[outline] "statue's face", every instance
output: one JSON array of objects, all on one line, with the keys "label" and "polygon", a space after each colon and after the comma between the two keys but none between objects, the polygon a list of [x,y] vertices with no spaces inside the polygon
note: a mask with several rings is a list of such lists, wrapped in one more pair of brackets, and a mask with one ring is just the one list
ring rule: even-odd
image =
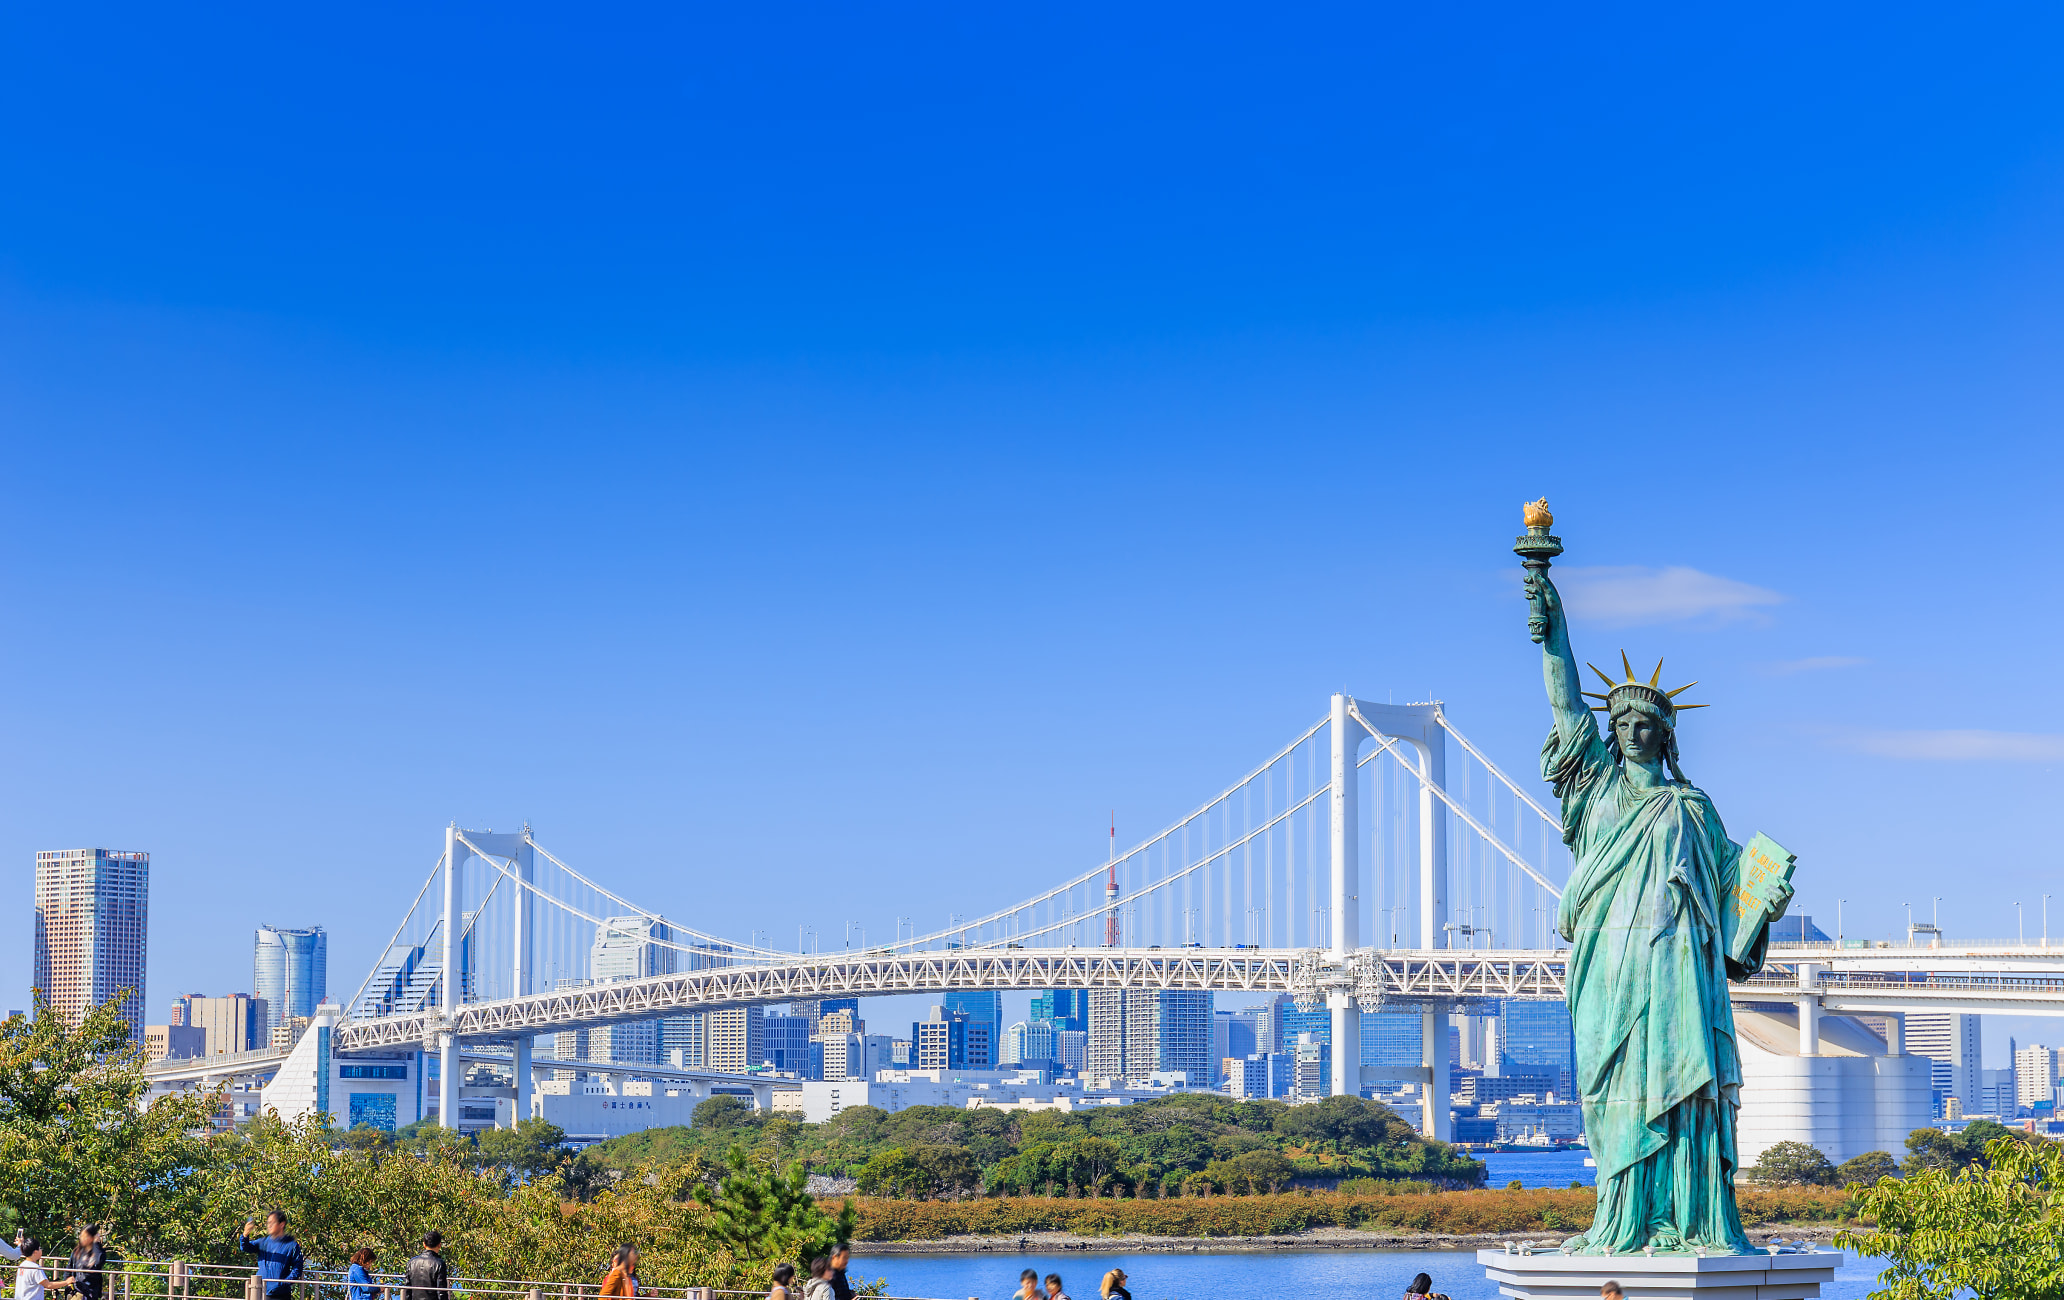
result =
[{"label": "statue's face", "polygon": [[1613,721],[1617,743],[1621,753],[1631,760],[1644,763],[1655,762],[1660,756],[1665,745],[1664,724],[1645,713],[1633,709],[1619,714]]}]

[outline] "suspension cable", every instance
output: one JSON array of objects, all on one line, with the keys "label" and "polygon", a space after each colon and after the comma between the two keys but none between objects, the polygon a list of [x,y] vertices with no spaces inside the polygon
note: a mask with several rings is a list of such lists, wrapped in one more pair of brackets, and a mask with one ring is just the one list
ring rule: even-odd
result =
[{"label": "suspension cable", "polygon": [[374,966],[367,974],[352,998],[349,1006],[356,1006],[388,953],[392,950],[426,893],[432,882],[436,879],[438,870],[445,864],[445,853],[440,850],[440,856],[426,877],[422,887],[386,946],[382,948]]},{"label": "suspension cable", "polygon": [[[726,944],[734,952],[744,951],[777,959],[785,959],[789,954],[774,949],[739,943],[683,925],[641,908],[591,880],[569,866],[538,844],[526,833],[524,842],[578,882],[620,906],[648,920],[666,925],[712,943]],[[707,951],[689,946],[669,945],[686,952]],[[475,853],[482,852],[476,846]]]},{"label": "suspension cable", "polygon": [[1396,739],[1384,736],[1349,702],[1348,711],[1396,762],[1418,780],[1422,789],[1432,792],[1453,812],[1510,861],[1556,898],[1561,899],[1561,891],[1544,877],[1528,862],[1505,844],[1464,809],[1436,783],[1395,752]]},{"label": "suspension cable", "polygon": [[1455,738],[1467,752],[1495,776],[1517,797],[1560,833],[1564,830],[1561,819],[1551,814],[1480,751],[1454,726],[1437,701],[1434,715],[1445,731]]}]

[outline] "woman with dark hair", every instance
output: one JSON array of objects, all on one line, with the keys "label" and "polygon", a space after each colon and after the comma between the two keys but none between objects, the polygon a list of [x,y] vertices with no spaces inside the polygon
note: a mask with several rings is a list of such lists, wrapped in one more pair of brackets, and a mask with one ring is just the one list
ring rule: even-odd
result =
[{"label": "woman with dark hair", "polygon": [[1404,1295],[1404,1300],[1421,1300],[1432,1293],[1432,1285],[1430,1275],[1422,1272],[1415,1276],[1405,1290]]},{"label": "woman with dark hair", "polygon": [[767,1300],[793,1300],[793,1293],[789,1286],[795,1275],[794,1265],[786,1262],[776,1264],[772,1274],[772,1284]]},{"label": "woman with dark hair", "polygon": [[348,1300],[379,1300],[384,1294],[384,1288],[375,1285],[370,1271],[377,1255],[371,1248],[361,1248],[351,1255],[348,1276]]}]

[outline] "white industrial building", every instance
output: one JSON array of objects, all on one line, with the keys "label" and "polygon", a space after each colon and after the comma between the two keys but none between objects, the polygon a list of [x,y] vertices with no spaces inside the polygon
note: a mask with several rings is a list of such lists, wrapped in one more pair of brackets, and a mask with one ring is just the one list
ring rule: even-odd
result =
[{"label": "white industrial building", "polygon": [[[1744,1168],[1754,1163],[1765,1149],[1781,1141],[1809,1142],[1836,1164],[1871,1151],[1902,1152],[1908,1134],[1933,1123],[1930,1057],[1908,1054],[1854,1017],[1812,1014],[1802,1028],[1798,1009],[1735,1007],[1735,1026],[1744,1079],[1738,1121],[1739,1158]],[[1888,1025],[1892,1039],[1901,1038],[1897,1016]]]}]

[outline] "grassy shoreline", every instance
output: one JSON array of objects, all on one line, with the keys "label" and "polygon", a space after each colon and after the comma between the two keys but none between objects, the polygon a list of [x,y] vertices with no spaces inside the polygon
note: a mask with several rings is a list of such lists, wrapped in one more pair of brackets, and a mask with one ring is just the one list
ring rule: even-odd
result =
[{"label": "grassy shoreline", "polygon": [[[935,1242],[956,1238],[1011,1238],[1053,1233],[1086,1239],[1132,1237],[1213,1240],[1289,1237],[1327,1228],[1393,1233],[1402,1237],[1495,1238],[1510,1234],[1570,1234],[1588,1227],[1596,1200],[1591,1189],[1498,1189],[1395,1195],[1354,1195],[1330,1193],[1198,1197],[1160,1200],[1013,1197],[930,1202],[854,1197],[860,1218],[858,1240],[872,1243]],[[1742,1189],[1737,1193],[1745,1226],[1798,1228],[1839,1224],[1853,1217],[1851,1198],[1843,1190],[1826,1188]]]}]

